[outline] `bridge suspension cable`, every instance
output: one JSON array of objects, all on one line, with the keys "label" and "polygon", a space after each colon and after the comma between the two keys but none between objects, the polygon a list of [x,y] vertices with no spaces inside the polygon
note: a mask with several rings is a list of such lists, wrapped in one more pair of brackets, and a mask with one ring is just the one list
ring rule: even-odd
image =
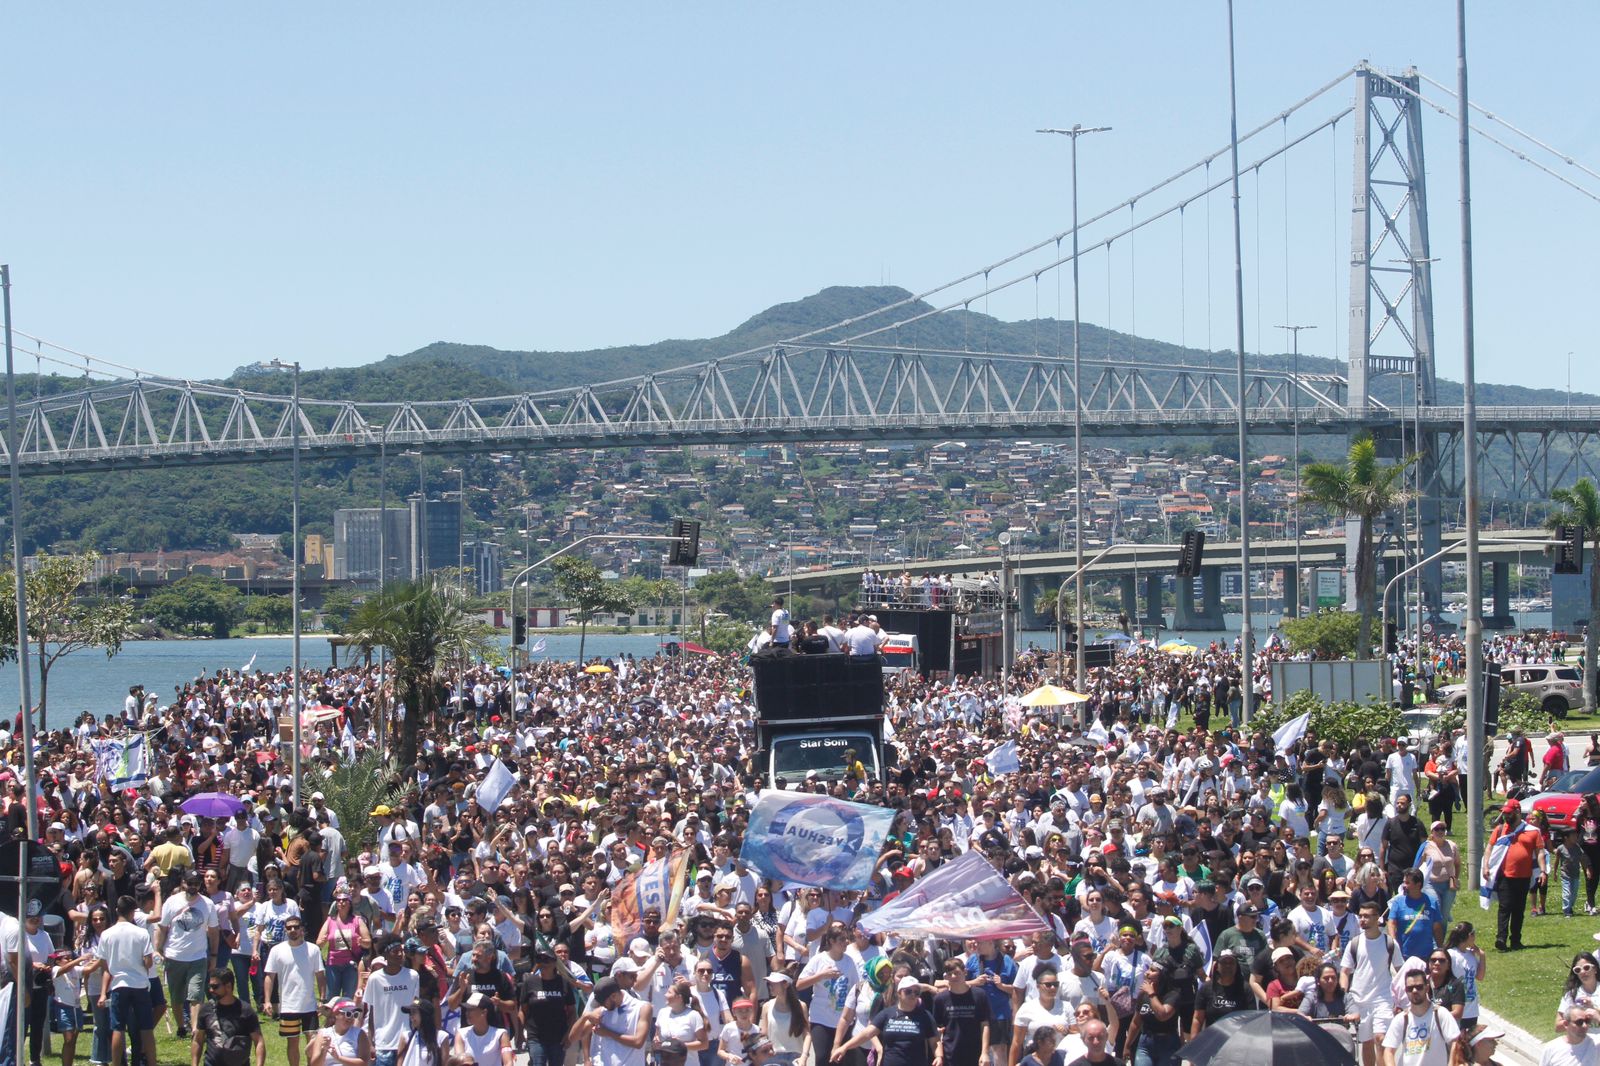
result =
[{"label": "bridge suspension cable", "polygon": [[[1582,163],[1574,157],[1541,140],[1536,136],[1521,129],[1495,112],[1469,100],[1469,107],[1548,152],[1592,177],[1600,179],[1600,173]],[[1445,85],[1418,71],[1419,78],[1455,98],[1456,94],[1454,88]]]},{"label": "bridge suspension cable", "polygon": [[[858,343],[866,339],[966,305],[979,296],[1008,289],[1044,272],[1070,263],[1073,257],[1069,252],[1035,269],[994,284],[983,292],[962,298],[944,305],[927,309],[885,325],[832,342],[818,342],[800,347],[813,349],[821,349],[840,344]],[[1081,246],[1079,255],[1109,249],[1114,242],[1187,207],[1192,202],[1219,190],[1232,183],[1230,176],[1212,182],[1196,194],[1168,206],[1116,231],[1096,243]],[[1334,126],[1353,111],[1353,107],[1346,107],[1282,146],[1278,146],[1241,168],[1241,172],[1255,170],[1325,130]],[[1114,212],[1107,211],[1096,217],[1103,219]],[[786,347],[795,345],[793,341],[784,343]]]},{"label": "bridge suspension cable", "polygon": [[[1521,161],[1539,170],[1586,197],[1600,204],[1600,194],[1590,190],[1533,158],[1521,150],[1496,137],[1481,126],[1469,123],[1469,127],[1473,132],[1506,151]],[[1454,119],[1458,117],[1457,111],[1426,96],[1420,92],[1381,72],[1373,70],[1374,75],[1394,87],[1412,96],[1441,115]]]},{"label": "bridge suspension cable", "polygon": [[[1074,231],[1069,227],[978,269],[918,293],[852,317],[787,338],[785,344],[796,344],[835,330],[846,329],[899,309],[914,305],[955,287],[982,277],[1071,236]],[[1224,146],[1149,187],[1080,222],[1079,231],[1133,206],[1139,201],[1210,165],[1213,161],[1227,154],[1230,149]],[[1360,68],[1354,64],[1312,92],[1241,136],[1242,143],[1266,131],[1335,89]],[[1072,261],[1069,255],[1041,268],[1040,272]],[[752,349],[727,358],[748,354],[765,349]],[[947,310],[961,305],[961,300],[947,306]]]}]

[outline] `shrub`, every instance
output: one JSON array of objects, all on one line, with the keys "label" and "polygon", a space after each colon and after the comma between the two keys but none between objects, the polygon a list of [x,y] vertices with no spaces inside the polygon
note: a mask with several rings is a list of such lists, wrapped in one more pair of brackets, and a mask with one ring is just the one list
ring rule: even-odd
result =
[{"label": "shrub", "polygon": [[1373,741],[1402,735],[1405,729],[1401,712],[1389,702],[1375,698],[1366,703],[1347,701],[1324,702],[1308,689],[1290,695],[1284,703],[1270,705],[1255,715],[1249,726],[1250,731],[1270,734],[1286,722],[1307,712],[1311,711],[1310,728],[1319,739],[1331,739],[1347,749],[1362,740]]}]

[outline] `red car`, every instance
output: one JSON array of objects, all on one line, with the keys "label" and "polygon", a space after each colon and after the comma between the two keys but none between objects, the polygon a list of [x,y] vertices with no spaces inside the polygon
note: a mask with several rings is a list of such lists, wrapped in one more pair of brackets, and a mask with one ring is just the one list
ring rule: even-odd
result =
[{"label": "red car", "polygon": [[1530,809],[1544,811],[1551,829],[1566,828],[1573,826],[1573,816],[1587,794],[1600,792],[1600,767],[1567,770],[1557,777],[1548,789],[1533,796],[1524,806]]}]

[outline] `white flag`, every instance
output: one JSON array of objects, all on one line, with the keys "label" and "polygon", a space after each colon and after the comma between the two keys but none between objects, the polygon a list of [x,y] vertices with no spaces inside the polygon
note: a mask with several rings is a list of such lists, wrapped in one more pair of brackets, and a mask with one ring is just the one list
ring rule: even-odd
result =
[{"label": "white flag", "polygon": [[1311,712],[1307,712],[1285,723],[1272,734],[1276,752],[1285,752],[1306,733],[1309,723]]},{"label": "white flag", "polygon": [[1102,720],[1096,716],[1086,736],[1098,746],[1103,748],[1109,741],[1109,736]]},{"label": "white flag", "polygon": [[1019,754],[1017,741],[1013,739],[1004,742],[987,754],[985,760],[992,775],[998,776],[1020,772]]},{"label": "white flag", "polygon": [[517,784],[517,778],[497,757],[479,787],[477,794],[477,803],[493,814]]},{"label": "white flag", "polygon": [[252,654],[251,658],[241,668],[241,673],[248,673],[255,663],[257,656],[256,654]]}]

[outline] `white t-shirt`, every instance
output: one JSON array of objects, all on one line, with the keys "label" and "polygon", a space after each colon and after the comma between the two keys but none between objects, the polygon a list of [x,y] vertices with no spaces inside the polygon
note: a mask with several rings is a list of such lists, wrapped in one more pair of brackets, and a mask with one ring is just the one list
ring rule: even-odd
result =
[{"label": "white t-shirt", "polygon": [[95,958],[104,962],[111,977],[111,990],[123,988],[145,989],[150,986],[145,964],[146,957],[153,955],[153,946],[149,933],[133,922],[120,921],[103,933],[94,951]]},{"label": "white t-shirt", "polygon": [[[1350,974],[1349,997],[1356,1006],[1369,1008],[1390,998],[1393,972],[1404,964],[1404,959],[1397,941],[1385,934],[1372,938],[1359,934],[1354,936],[1343,952],[1341,970]],[[1388,950],[1387,961],[1385,957],[1385,944]]]},{"label": "white t-shirt", "polygon": [[[1391,1021],[1383,1045],[1395,1052],[1395,1066],[1448,1066],[1451,1045],[1459,1037],[1459,1026],[1450,1012],[1430,1004],[1420,1018],[1409,1009],[1399,1012]],[[1585,1066],[1592,1066],[1592,1060]]]},{"label": "white t-shirt", "polygon": [[1055,1026],[1060,1032],[1064,1032],[1072,1019],[1065,1000],[1058,997],[1054,1007],[1048,1010],[1037,1000],[1026,1002],[1016,1012],[1014,1026],[1023,1033],[1025,1047],[1038,1031],[1047,1026]]},{"label": "white t-shirt", "polygon": [[850,989],[861,979],[861,974],[854,960],[846,954],[836,961],[824,951],[810,958],[800,975],[802,980],[831,969],[837,969],[839,976],[811,985],[813,994],[810,1009],[811,1023],[832,1027],[836,1026],[842,1015]]},{"label": "white t-shirt", "polygon": [[164,902],[159,923],[166,930],[163,957],[176,962],[206,961],[210,952],[208,930],[218,928],[218,916],[212,900],[200,895],[191,902],[183,894],[176,894]]},{"label": "white t-shirt", "polygon": [[1600,1060],[1600,1037],[1591,1034],[1575,1045],[1569,1043],[1563,1034],[1545,1044],[1540,1054],[1540,1066],[1595,1066]]},{"label": "white t-shirt", "polygon": [[279,991],[280,1013],[312,1013],[318,1011],[318,1001],[315,975],[323,971],[324,967],[321,951],[314,943],[303,940],[298,946],[285,942],[274,946],[267,958],[265,972],[275,977]]},{"label": "white t-shirt", "polygon": [[404,967],[392,976],[382,967],[370,973],[362,992],[362,1002],[371,1010],[370,1027],[374,1049],[379,1052],[397,1050],[403,1035],[410,1031],[408,1010],[416,1001],[420,987],[417,971]]},{"label": "white t-shirt", "polygon": [[1291,911],[1288,917],[1301,937],[1309,944],[1320,952],[1329,948],[1331,928],[1331,914],[1324,908],[1315,905],[1308,911],[1302,904]]}]

